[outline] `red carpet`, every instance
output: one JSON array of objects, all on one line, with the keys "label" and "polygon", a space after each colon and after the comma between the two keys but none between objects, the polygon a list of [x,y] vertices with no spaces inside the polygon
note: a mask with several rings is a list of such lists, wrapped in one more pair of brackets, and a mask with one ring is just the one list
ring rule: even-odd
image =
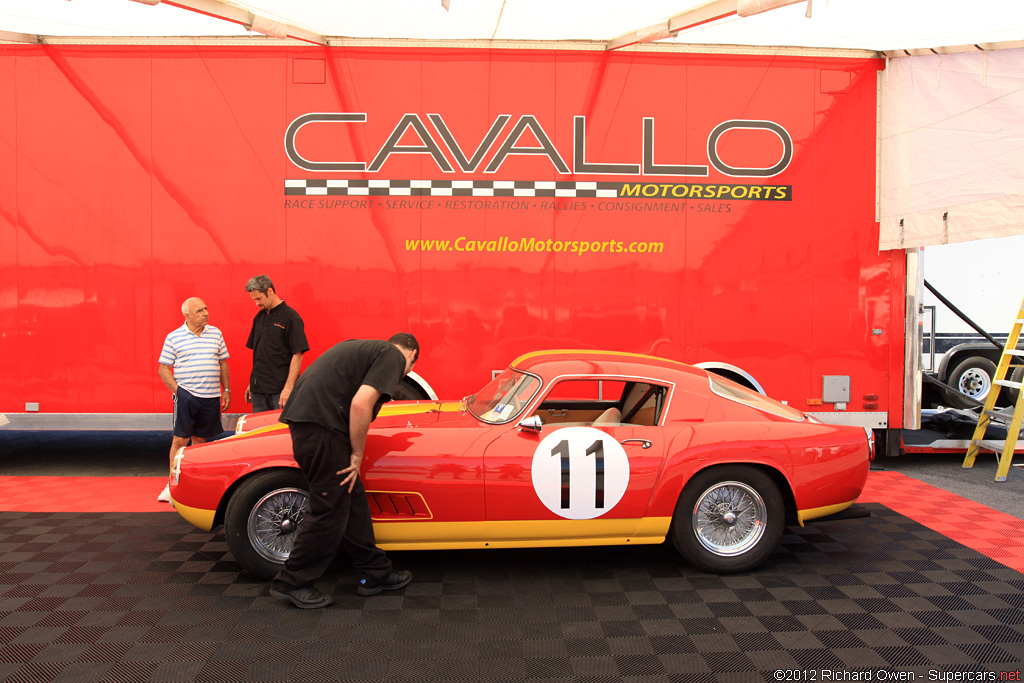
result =
[{"label": "red carpet", "polygon": [[157,502],[156,498],[167,482],[167,477],[72,477],[50,476],[0,476],[0,511],[37,512],[151,512],[160,511],[175,512],[169,504]]},{"label": "red carpet", "polygon": [[896,472],[871,472],[864,492],[858,502],[877,502],[992,559],[1018,571],[1024,571],[1024,521]]}]

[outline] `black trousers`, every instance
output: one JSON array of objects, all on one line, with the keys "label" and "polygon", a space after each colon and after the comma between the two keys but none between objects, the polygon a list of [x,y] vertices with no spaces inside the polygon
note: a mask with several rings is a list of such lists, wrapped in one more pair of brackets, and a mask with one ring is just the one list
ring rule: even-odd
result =
[{"label": "black trousers", "polygon": [[253,408],[253,413],[279,409],[279,404],[280,392],[272,394],[254,393],[250,394]]},{"label": "black trousers", "polygon": [[310,488],[310,506],[303,519],[292,551],[284,567],[273,579],[272,586],[275,590],[288,591],[312,586],[327,570],[339,548],[343,549],[353,566],[368,583],[378,583],[388,577],[392,570],[392,564],[383,551],[376,547],[368,501],[361,479],[357,479],[354,489],[349,493],[348,486],[339,486],[342,477],[336,473],[350,465],[351,447],[345,437],[315,423],[291,423],[290,428],[294,457],[308,481]]}]

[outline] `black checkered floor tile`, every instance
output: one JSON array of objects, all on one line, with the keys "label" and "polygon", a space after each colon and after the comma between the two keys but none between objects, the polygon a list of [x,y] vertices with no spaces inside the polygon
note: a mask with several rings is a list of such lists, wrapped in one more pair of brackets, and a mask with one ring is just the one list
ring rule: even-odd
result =
[{"label": "black checkered floor tile", "polygon": [[[789,529],[768,565],[747,575],[713,576],[690,569],[665,547],[643,547],[390,553],[397,567],[412,569],[416,581],[405,590],[364,599],[354,595],[355,575],[341,563],[318,585],[335,596],[334,607],[302,612],[268,596],[267,585],[239,572],[221,535],[199,532],[176,516],[164,513],[138,514],[0,513],[0,682],[67,681],[505,681],[644,682],[830,680],[843,672],[872,672],[872,680],[901,671],[916,673],[916,681],[1013,680],[1024,658],[1024,576],[877,504],[872,518]],[[804,678],[777,678],[779,671],[801,671]]]}]

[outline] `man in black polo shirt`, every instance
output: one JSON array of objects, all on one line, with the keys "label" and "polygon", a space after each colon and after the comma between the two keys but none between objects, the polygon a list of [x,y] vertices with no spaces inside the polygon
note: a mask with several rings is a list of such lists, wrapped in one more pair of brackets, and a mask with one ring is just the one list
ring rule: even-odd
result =
[{"label": "man in black polo shirt", "polygon": [[412,334],[400,333],[387,340],[350,340],[337,344],[315,360],[299,378],[280,418],[289,425],[294,457],[309,483],[310,501],[288,560],[271,582],[270,594],[306,610],[329,606],[333,599],[313,587],[329,566],[340,545],[362,577],[356,590],[361,597],[402,588],[413,580],[409,571],[394,571],[390,560],[375,544],[369,504],[359,474],[369,427],[383,404],[389,400],[400,380],[410,372],[419,355],[419,344]]},{"label": "man in black polo shirt", "polygon": [[253,364],[249,384],[245,391],[245,401],[252,404],[254,412],[278,409],[286,404],[299,375],[303,355],[309,348],[301,317],[279,297],[270,278],[266,275],[258,275],[248,281],[245,288],[260,309],[254,318],[246,346],[253,350]]}]

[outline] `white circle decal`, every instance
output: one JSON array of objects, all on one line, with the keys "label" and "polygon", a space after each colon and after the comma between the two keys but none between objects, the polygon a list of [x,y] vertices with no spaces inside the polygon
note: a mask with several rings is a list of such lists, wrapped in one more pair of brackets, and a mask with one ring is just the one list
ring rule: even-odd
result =
[{"label": "white circle decal", "polygon": [[553,432],[542,440],[535,451],[532,463],[532,482],[536,493],[543,504],[555,514],[568,519],[592,519],[605,514],[619,502],[627,489],[630,471],[628,458],[622,446],[609,434],[591,427],[567,427]]}]

